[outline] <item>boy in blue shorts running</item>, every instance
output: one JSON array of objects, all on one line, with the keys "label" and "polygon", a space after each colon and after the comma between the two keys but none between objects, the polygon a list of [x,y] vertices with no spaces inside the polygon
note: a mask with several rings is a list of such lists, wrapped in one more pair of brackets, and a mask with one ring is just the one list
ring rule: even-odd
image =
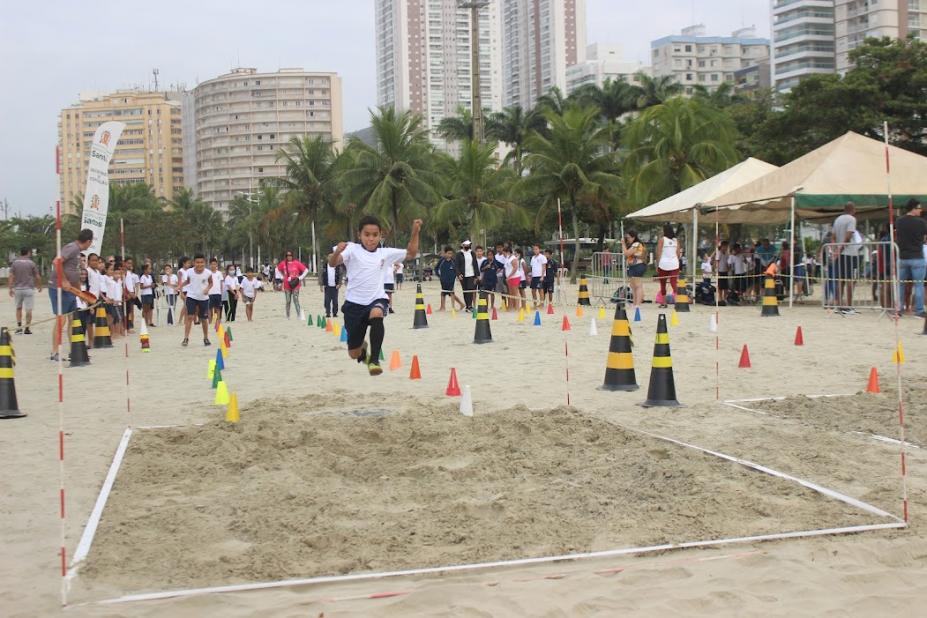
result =
[{"label": "boy in blue shorts running", "polygon": [[[414,259],[418,253],[420,228],[423,222],[419,219],[413,221],[411,236],[406,249],[384,248],[379,246],[382,234],[379,219],[366,215],[358,222],[358,233],[359,243],[347,242],[339,243],[329,258],[329,265],[335,267],[344,263],[348,282],[342,311],[348,335],[348,355],[359,363],[366,364],[370,375],[382,374],[379,358],[385,334],[383,321],[389,310],[389,303],[384,287],[384,275],[387,269],[393,269],[394,263]],[[368,326],[370,330],[369,354],[366,339]]]}]

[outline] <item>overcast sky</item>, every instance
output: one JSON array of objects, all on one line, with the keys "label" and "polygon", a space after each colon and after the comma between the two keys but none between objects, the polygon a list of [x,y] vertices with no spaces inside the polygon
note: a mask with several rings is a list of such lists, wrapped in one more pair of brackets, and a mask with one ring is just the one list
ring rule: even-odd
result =
[{"label": "overcast sky", "polygon": [[[0,156],[0,199],[8,198],[12,214],[46,214],[57,198],[54,158],[59,110],[76,101],[79,92],[152,85],[151,68],[158,68],[161,88],[180,83],[189,88],[238,66],[251,66],[265,72],[290,67],[339,72],[343,80],[345,131],[353,131],[366,125],[367,109],[375,105],[374,0],[184,0],[141,2],[137,0],[42,0],[31,2],[0,0]],[[769,0],[587,0],[588,42],[621,43],[627,60],[647,61],[650,41],[673,33],[692,23],[705,23],[709,34],[727,34],[742,26],[756,25],[761,36],[769,36]]]}]

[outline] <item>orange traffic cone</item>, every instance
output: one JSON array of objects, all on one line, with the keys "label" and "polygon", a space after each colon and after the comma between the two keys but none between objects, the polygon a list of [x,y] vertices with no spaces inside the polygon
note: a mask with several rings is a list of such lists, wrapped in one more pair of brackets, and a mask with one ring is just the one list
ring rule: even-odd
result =
[{"label": "orange traffic cone", "polygon": [[745,344],[743,347],[738,367],[741,368],[751,368],[751,364],[747,345]]},{"label": "orange traffic cone", "polygon": [[794,345],[798,346],[802,346],[804,344],[802,328],[798,325],[796,332],[795,338]]},{"label": "orange traffic cone", "polygon": [[391,355],[389,366],[389,370],[395,370],[401,367],[401,362],[400,355],[398,350],[394,350]]},{"label": "orange traffic cone", "polygon": [[433,314],[432,309],[430,304],[427,304],[426,307],[426,315],[431,315]]},{"label": "orange traffic cone", "polygon": [[576,308],[575,314],[577,318],[582,318],[584,315],[584,311],[582,305],[578,305]]},{"label": "orange traffic cone", "polygon": [[421,375],[419,361],[417,355],[413,355],[409,377],[411,380],[421,379]]},{"label": "orange traffic cone", "polygon": [[876,394],[881,392],[879,384],[879,379],[877,370],[875,367],[871,367],[870,373],[868,382],[866,390],[867,393],[872,393]]},{"label": "orange traffic cone", "polygon": [[571,330],[571,326],[569,321],[566,315],[564,315],[562,323],[562,331],[567,331]]},{"label": "orange traffic cone", "polygon": [[333,327],[331,318],[326,318],[325,332],[333,332]]},{"label": "orange traffic cone", "polygon": [[461,391],[458,382],[457,376],[455,368],[451,368],[449,380],[448,385],[446,391],[446,396],[461,396]]}]

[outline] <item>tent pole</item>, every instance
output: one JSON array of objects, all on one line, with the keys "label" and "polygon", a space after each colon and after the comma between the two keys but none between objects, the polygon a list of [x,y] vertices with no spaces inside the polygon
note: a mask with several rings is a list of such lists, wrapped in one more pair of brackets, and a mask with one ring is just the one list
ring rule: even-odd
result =
[{"label": "tent pole", "polygon": [[693,287],[696,275],[696,262],[698,258],[697,254],[698,242],[698,207],[692,209],[692,229],[691,252],[689,258],[689,280]]},{"label": "tent pole", "polygon": [[622,293],[626,302],[628,288],[627,269],[627,259],[623,252],[625,235],[624,232],[624,223],[623,218],[620,222],[620,245],[622,248],[621,254],[622,276],[622,284],[623,288]]},{"label": "tent pole", "polygon": [[789,309],[793,307],[794,288],[793,284],[793,280],[795,268],[795,221],[796,217],[795,206],[795,195],[793,194],[790,200],[790,230],[789,275],[787,292],[789,297]]}]

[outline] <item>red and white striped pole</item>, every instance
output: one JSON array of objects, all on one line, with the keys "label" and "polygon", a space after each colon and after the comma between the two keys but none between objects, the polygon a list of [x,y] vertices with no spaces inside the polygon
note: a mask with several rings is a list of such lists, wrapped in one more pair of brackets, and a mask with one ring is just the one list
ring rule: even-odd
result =
[{"label": "red and white striped pole", "polygon": [[67,606],[67,565],[66,542],[66,496],[65,492],[64,443],[64,418],[63,357],[62,332],[64,320],[62,313],[63,305],[62,287],[64,280],[63,267],[60,260],[61,252],[61,203],[57,200],[55,224],[57,260],[55,264],[57,283],[57,300],[58,314],[55,321],[56,337],[58,396],[58,440],[59,486],[60,554],[61,588],[61,606]]},{"label": "red and white striped pole", "polygon": [[906,438],[904,402],[902,386],[901,360],[899,352],[901,348],[900,331],[899,324],[903,306],[902,295],[898,294],[899,286],[895,248],[894,216],[893,197],[891,186],[890,150],[889,146],[887,122],[883,122],[883,133],[885,149],[885,166],[889,220],[889,251],[891,267],[891,276],[893,295],[897,295],[896,302],[896,308],[897,312],[893,321],[895,330],[895,352],[899,357],[895,359],[899,429],[900,455],[900,466],[902,486],[903,518],[905,522],[909,524],[909,505],[907,491]]},{"label": "red and white striped pole", "polygon": [[564,341],[565,361],[565,367],[566,389],[566,402],[568,406],[571,405],[569,385],[570,378],[569,367],[569,363],[568,344],[566,340]]},{"label": "red and white striped pole", "polygon": [[[125,289],[123,291],[123,313],[125,330],[124,339],[125,381],[127,420],[127,427],[131,427],[131,411],[130,388],[129,353],[128,318],[128,303],[126,299]],[[123,261],[126,259],[124,225],[124,219],[120,217],[120,248]],[[123,286],[125,287],[125,279],[123,279]]]}]

